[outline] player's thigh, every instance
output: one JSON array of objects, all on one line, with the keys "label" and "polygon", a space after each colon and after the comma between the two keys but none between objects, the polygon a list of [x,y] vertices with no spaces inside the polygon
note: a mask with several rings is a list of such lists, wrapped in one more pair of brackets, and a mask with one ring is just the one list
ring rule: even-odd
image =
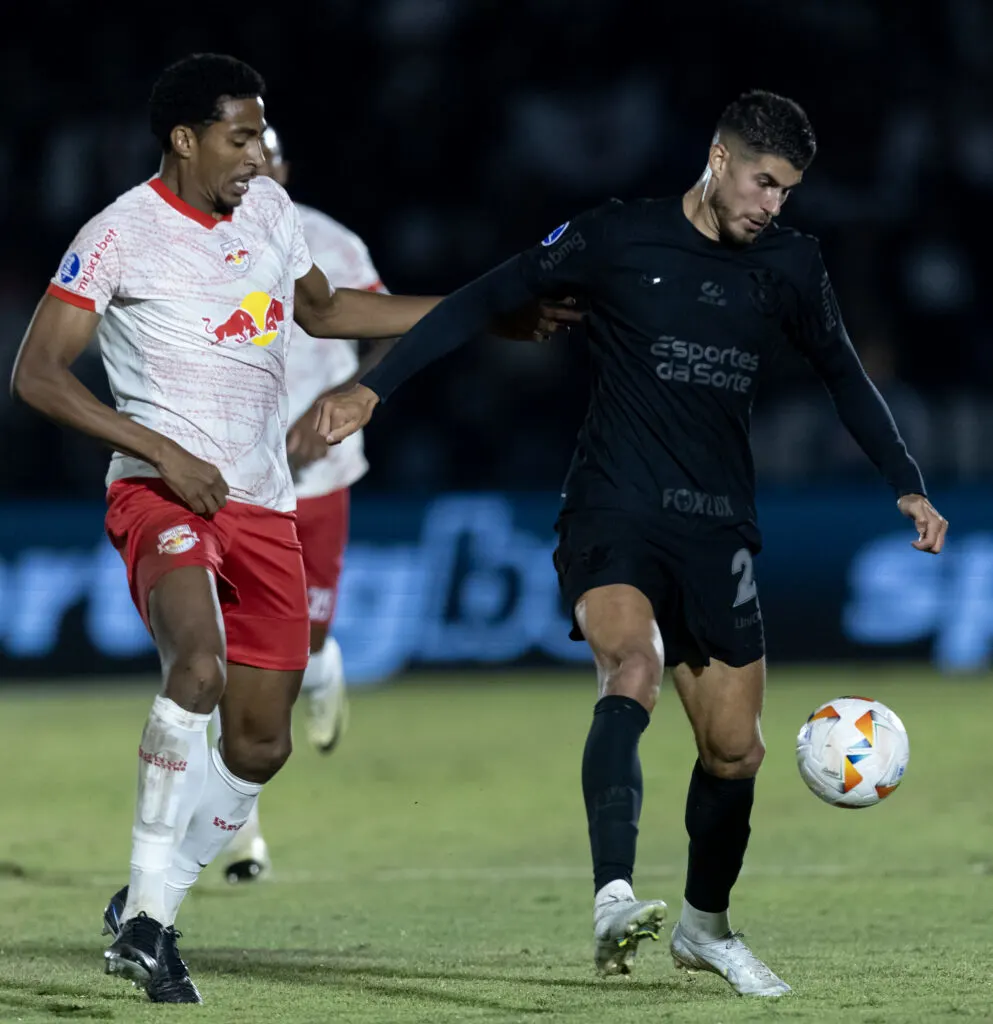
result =
[{"label": "player's thigh", "polygon": [[202,566],[187,566],[174,569],[159,578],[148,597],[148,620],[162,663],[165,695],[187,710],[206,714],[213,710],[221,696],[225,681],[226,643],[221,608],[213,572]]},{"label": "player's thigh", "polygon": [[336,610],[340,579],[349,530],[350,490],[346,487],[321,496],[298,499],[296,518],[297,533],[301,546],[306,579],[310,621],[310,650],[315,653],[322,649]]},{"label": "player's thigh", "polygon": [[577,599],[574,611],[576,621],[592,652],[597,667],[600,695],[616,694],[638,700],[650,710],[654,705],[661,683],[664,656],[662,639],[651,601],[641,590],[631,584],[608,584],[588,590]]},{"label": "player's thigh", "polygon": [[741,666],[733,666],[712,657],[708,665],[698,667],[683,663],[672,668],[673,683],[692,726],[702,765],[712,774],[727,778],[749,777],[758,771],[764,752],[760,722],[765,690],[765,657]]},{"label": "player's thigh", "polygon": [[286,760],[292,749],[290,724],[293,705],[298,695],[303,674],[301,670],[264,669],[230,662],[227,667],[228,682],[220,703],[221,730],[224,760],[234,774],[249,781],[265,782],[275,774]]},{"label": "player's thigh", "polygon": [[160,479],[133,479],[114,482],[108,492],[108,507],[105,523],[107,534],[125,564],[132,600],[155,641],[162,661],[166,695],[188,710],[210,712],[218,699],[224,683],[225,639],[221,615],[222,604],[234,595],[221,574],[224,546],[215,523],[198,516],[180,502]]}]

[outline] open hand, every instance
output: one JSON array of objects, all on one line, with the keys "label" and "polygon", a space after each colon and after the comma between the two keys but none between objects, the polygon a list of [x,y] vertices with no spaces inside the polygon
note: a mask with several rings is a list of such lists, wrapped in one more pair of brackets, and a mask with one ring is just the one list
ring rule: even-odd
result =
[{"label": "open hand", "polygon": [[919,536],[912,544],[916,549],[937,554],[942,550],[949,523],[922,494],[909,494],[899,498],[898,507],[905,516],[914,520]]}]

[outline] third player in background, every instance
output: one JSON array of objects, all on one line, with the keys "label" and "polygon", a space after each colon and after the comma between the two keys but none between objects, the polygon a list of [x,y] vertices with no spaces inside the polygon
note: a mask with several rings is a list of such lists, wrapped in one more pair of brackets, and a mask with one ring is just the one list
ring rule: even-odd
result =
[{"label": "third player in background", "polygon": [[[303,552],[310,612],[310,656],[301,687],[308,738],[319,752],[330,753],[346,728],[348,711],[341,650],[330,630],[335,611],[339,580],[348,533],[350,489],[368,470],[361,432],[330,448],[314,430],[314,403],[334,388],[353,383],[385,354],[392,342],[373,342],[361,361],[356,340],[314,338],[294,324],[286,367],[289,415],[288,451],[297,500],[297,531]],[[312,258],[336,287],[386,291],[365,245],[360,237],[321,211],[296,202]],[[271,867],[267,844],[261,834],[257,808],[227,848],[224,872],[231,883],[256,879]],[[264,173],[286,187],[290,170],[278,134],[269,126],[263,135]]]}]

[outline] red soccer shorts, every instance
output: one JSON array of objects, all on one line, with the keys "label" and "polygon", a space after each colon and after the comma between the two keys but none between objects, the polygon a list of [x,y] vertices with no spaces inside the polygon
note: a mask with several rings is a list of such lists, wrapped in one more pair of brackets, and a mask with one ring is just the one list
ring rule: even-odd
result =
[{"label": "red soccer shorts", "polygon": [[107,493],[108,509],[105,522],[107,534],[125,562],[132,599],[148,627],[148,598],[156,583],[171,570],[187,566],[202,566],[214,573],[225,626],[228,661],[265,669],[297,670],[306,668],[309,652],[309,631],[305,579],[294,515],[231,501],[211,519],[201,517],[182,504],[164,482],[156,478],[132,478],[113,482]]},{"label": "red soccer shorts", "polygon": [[349,487],[316,497],[298,499],[296,527],[302,548],[308,595],[310,621],[329,626],[334,616],[344,552],[348,539],[350,494]]}]

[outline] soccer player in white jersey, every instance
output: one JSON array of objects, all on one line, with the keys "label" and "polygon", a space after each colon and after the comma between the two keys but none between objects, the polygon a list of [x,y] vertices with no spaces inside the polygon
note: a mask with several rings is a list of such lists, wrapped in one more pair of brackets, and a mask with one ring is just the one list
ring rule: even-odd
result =
[{"label": "soccer player in white jersey", "polygon": [[[334,388],[354,383],[383,356],[394,341],[374,340],[360,362],[356,340],[312,338],[299,326],[294,326],[286,364],[289,416],[288,450],[297,501],[297,527],[306,575],[310,617],[310,654],[302,685],[308,738],[319,752],[328,753],[335,747],[348,722],[342,653],[330,630],[337,604],[338,586],[348,536],[350,489],[368,470],[361,430],[338,445],[330,446],[312,429],[317,402]],[[312,258],[336,286],[381,292],[386,291],[363,239],[333,218],[307,205],[296,203]],[[270,868],[269,850],[259,824],[258,803],[247,822],[233,837],[225,852],[223,871],[229,882],[236,883],[262,877]],[[263,133],[264,172],[286,188],[290,167],[275,129],[270,124]]]},{"label": "soccer player in white jersey", "polygon": [[[141,984],[153,1002],[202,1002],[178,951],[174,921],[183,895],[249,816],[263,784],[277,772],[291,752],[290,715],[308,659],[309,618],[303,566],[294,521],[295,498],[286,449],[288,418],[284,360],[288,324],[295,320],[313,337],[390,338],[408,331],[438,300],[332,288],[309,252],[299,215],[285,191],[271,178],[257,176],[263,164],[264,82],[253,69],[231,57],[195,53],[164,70],[149,100],[151,126],[164,151],[159,174],[129,190],[88,222],[76,236],[37,308],[15,361],[11,390],[45,416],[95,437],[113,449],[108,479],[106,531],[125,562],[132,598],[156,642],[164,676],[138,745],[138,785],[126,906],[113,921],[114,940],[104,953],[105,969]],[[105,406],[73,376],[70,366],[97,334],[117,409]],[[223,744],[210,750],[206,726],[220,701]],[[88,740],[99,757],[99,736]]]}]

